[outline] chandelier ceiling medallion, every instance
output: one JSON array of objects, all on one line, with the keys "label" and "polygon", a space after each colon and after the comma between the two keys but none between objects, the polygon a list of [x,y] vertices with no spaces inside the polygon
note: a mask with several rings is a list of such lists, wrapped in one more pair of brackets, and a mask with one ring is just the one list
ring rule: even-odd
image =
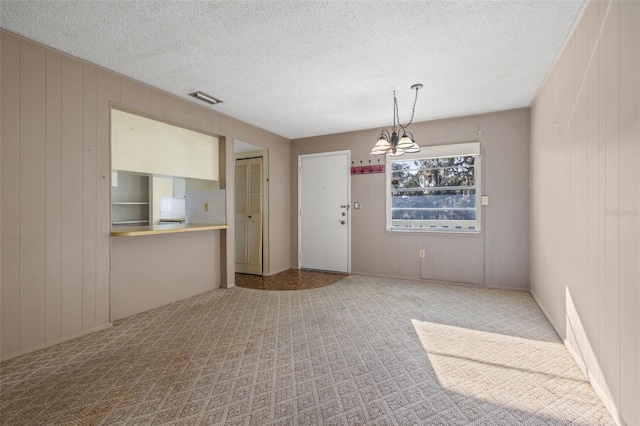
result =
[{"label": "chandelier ceiling medallion", "polygon": [[387,129],[382,130],[375,145],[371,151],[371,155],[379,155],[400,156],[406,153],[415,153],[420,152],[420,147],[416,144],[412,132],[405,131],[413,121],[418,94],[418,90],[422,88],[424,84],[415,84],[410,87],[416,91],[411,117],[408,123],[403,126],[400,122],[398,111],[397,99],[394,89],[394,109],[393,116],[394,123],[390,133]]}]

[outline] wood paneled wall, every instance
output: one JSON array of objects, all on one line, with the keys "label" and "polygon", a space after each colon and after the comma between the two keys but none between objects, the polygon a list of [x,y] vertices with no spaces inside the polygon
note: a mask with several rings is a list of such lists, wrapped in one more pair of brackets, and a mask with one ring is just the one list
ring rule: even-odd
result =
[{"label": "wood paneled wall", "polygon": [[[109,323],[109,141],[107,132],[102,149],[98,149],[97,121],[98,117],[97,68],[15,37],[2,34],[2,315],[2,355],[19,353],[68,336],[75,336]],[[109,101],[102,103],[101,117],[109,118]],[[98,220],[103,219],[107,226],[98,227]]]},{"label": "wood paneled wall", "polygon": [[640,424],[640,156],[640,1],[591,1],[532,105],[532,146],[531,150],[532,194],[531,273],[532,293],[619,423],[630,425]]},{"label": "wood paneled wall", "polygon": [[[411,124],[411,131],[421,146],[440,145],[480,140],[482,159],[482,193],[490,196],[490,204],[482,207],[482,232],[478,235],[460,235],[441,233],[420,233],[404,234],[385,231],[385,174],[355,175],[351,177],[352,201],[360,201],[363,209],[351,211],[352,252],[352,273],[417,279],[421,278],[478,284],[507,289],[529,290],[529,163],[530,113],[528,108]],[[381,129],[360,131],[293,140],[291,148],[291,266],[297,267],[297,155],[349,149],[357,166],[361,159],[366,166],[370,160],[376,165],[378,157],[369,154]],[[418,256],[419,249],[426,250],[426,258],[421,260]]]},{"label": "wood paneled wall", "polygon": [[[288,231],[289,179],[289,140],[85,62],[0,30],[2,99],[1,160],[1,321],[0,358],[5,359],[108,326],[110,319],[110,113],[111,103],[185,127],[220,136],[226,145],[222,147],[221,176],[228,170],[233,170],[233,139],[237,138],[267,148],[275,162],[271,167],[270,188],[274,211],[269,215],[271,232],[287,238],[270,240],[270,271],[288,270],[289,254]],[[223,246],[209,245],[213,258],[198,271],[190,262],[190,278],[204,282],[212,277],[211,267],[223,274],[222,285],[234,285],[234,257],[225,253],[234,253],[233,226],[231,222],[229,231],[220,231]],[[172,240],[150,238],[140,256],[154,256],[160,242]],[[185,250],[200,250],[202,243],[189,244],[189,240],[200,236],[182,236],[181,247]],[[222,184],[233,194],[233,172]],[[227,199],[227,217],[234,218],[233,202]],[[191,259],[201,259],[203,254],[198,252]],[[215,256],[222,258],[222,266]]]}]

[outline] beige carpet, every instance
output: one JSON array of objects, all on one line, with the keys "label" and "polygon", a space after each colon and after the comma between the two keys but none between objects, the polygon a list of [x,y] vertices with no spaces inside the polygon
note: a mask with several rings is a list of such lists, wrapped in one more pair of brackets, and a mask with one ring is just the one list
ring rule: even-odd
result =
[{"label": "beige carpet", "polygon": [[0,423],[8,425],[66,424],[73,425],[125,424],[172,425],[218,424],[231,425],[536,425],[559,424],[602,425],[614,423],[529,294],[359,276],[350,276],[333,285],[313,290],[289,291],[263,291],[239,288],[218,290],[115,322],[113,328],[0,364]]}]

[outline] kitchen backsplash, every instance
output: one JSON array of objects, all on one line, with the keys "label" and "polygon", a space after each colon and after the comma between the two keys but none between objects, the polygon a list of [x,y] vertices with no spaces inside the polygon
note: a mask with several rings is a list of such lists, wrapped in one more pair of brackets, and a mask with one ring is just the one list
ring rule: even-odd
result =
[{"label": "kitchen backsplash", "polygon": [[225,190],[194,190],[186,192],[185,203],[185,216],[187,224],[211,224],[222,225],[227,223],[226,216],[226,201]]},{"label": "kitchen backsplash", "polygon": [[185,199],[174,198],[169,196],[162,196],[160,204],[160,220],[174,219],[185,219]]}]

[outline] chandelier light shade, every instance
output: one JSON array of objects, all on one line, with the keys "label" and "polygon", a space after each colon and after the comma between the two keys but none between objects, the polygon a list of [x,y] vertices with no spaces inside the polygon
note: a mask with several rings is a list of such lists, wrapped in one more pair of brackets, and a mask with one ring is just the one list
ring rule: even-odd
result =
[{"label": "chandelier light shade", "polygon": [[410,89],[415,90],[415,97],[411,117],[408,123],[404,125],[401,124],[398,113],[397,98],[394,90],[394,97],[393,126],[391,131],[384,129],[380,134],[376,143],[371,151],[371,155],[379,155],[400,156],[406,153],[415,153],[420,152],[420,148],[415,141],[412,133],[406,130],[413,120],[415,112],[415,108],[417,100],[418,90],[422,88],[423,84],[413,84]]}]

